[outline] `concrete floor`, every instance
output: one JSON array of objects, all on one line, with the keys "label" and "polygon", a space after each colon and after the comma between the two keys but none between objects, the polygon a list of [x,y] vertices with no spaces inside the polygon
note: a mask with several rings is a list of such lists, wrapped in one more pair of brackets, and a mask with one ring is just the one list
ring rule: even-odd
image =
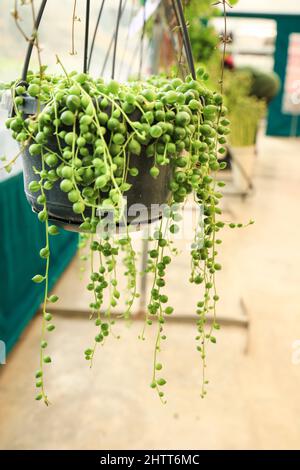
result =
[{"label": "concrete floor", "polygon": [[[37,361],[40,321],[37,317],[29,326],[0,374],[0,449],[259,449],[300,449],[300,364],[292,364],[293,342],[300,339],[300,251],[297,246],[300,236],[299,208],[300,186],[299,140],[260,137],[254,194],[245,201],[227,197],[224,202],[226,217],[241,221],[254,218],[256,224],[244,230],[224,231],[222,261],[225,269],[218,275],[222,299],[219,309],[220,316],[241,319],[240,298],[245,302],[250,323],[250,328],[224,326],[218,334],[217,344],[211,346],[208,359],[209,392],[204,401],[199,398],[200,374],[199,359],[193,343],[195,334],[193,323],[170,321],[167,326],[168,336],[162,355],[168,382],[166,388],[168,403],[164,407],[148,385],[150,381],[154,334],[149,330],[147,340],[143,342],[137,339],[142,325],[138,319],[129,328],[121,322],[115,328],[121,336],[119,340],[112,338],[99,350],[93,369],[88,368],[82,353],[94,335],[94,327],[76,311],[85,308],[87,299],[83,284],[80,288],[76,259],[60,281],[55,291],[64,295],[59,308],[74,315],[70,318],[57,312],[57,329],[51,340],[53,362],[47,378],[48,391],[53,404],[48,408],[34,401],[33,376]],[[170,288],[178,314],[191,315],[196,294],[184,282],[188,266],[184,252],[170,269]]]}]

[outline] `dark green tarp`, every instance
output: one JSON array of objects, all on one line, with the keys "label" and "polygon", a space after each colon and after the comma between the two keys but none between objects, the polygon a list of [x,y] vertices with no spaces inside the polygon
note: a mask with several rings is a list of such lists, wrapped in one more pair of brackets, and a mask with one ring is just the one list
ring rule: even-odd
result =
[{"label": "dark green tarp", "polygon": [[[277,33],[275,45],[274,62],[274,70],[279,76],[281,80],[281,89],[277,96],[273,99],[269,105],[267,126],[266,135],[283,136],[300,136],[300,116],[295,118],[291,115],[282,112],[282,103],[285,80],[289,38],[290,34],[300,32],[300,14],[281,14],[271,13],[230,11],[227,16],[243,18],[253,18],[251,19],[261,18],[273,20],[277,22]],[[300,79],[300,76],[296,78]]]}]

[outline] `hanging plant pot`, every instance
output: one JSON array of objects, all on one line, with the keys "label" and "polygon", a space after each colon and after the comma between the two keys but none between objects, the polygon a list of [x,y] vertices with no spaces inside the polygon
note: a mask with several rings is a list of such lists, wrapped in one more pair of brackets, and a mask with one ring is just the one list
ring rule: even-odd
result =
[{"label": "hanging plant pot", "polygon": [[[126,222],[136,226],[153,222],[161,217],[162,206],[168,202],[170,194],[169,184],[172,176],[170,165],[161,166],[158,176],[154,179],[150,173],[153,163],[152,159],[146,157],[147,146],[141,146],[140,156],[127,151],[127,156],[130,160],[130,165],[136,169],[137,176],[128,175],[127,182],[131,187],[126,193]],[[60,181],[54,181],[52,187],[47,190],[47,207],[49,219],[69,230],[77,231],[83,222],[82,214],[76,214],[73,210],[73,204],[68,198],[68,194],[62,191],[60,187]],[[38,194],[29,190],[29,184],[33,181],[39,181],[39,173],[42,169],[42,159],[40,154],[31,155],[28,146],[23,151],[24,185],[26,197],[32,208],[36,212],[40,212],[43,206],[38,201]],[[23,115],[25,121],[36,115],[38,100],[27,95],[23,99]],[[56,137],[50,136],[47,146],[56,156],[67,147],[66,142],[61,142]],[[129,115],[132,122],[139,122],[141,118],[141,112],[135,111]],[[61,162],[57,161],[57,165],[48,166],[45,162],[45,170],[57,169]],[[112,109],[109,105],[105,110],[106,115],[111,117]],[[108,144],[112,133],[108,131],[104,139]],[[91,217],[92,209],[88,207],[85,212],[86,217]],[[68,131],[68,126],[62,126],[62,131]],[[87,146],[89,153],[93,152],[92,146]],[[85,188],[79,184],[77,188],[81,191]],[[102,192],[103,197],[108,195]]]},{"label": "hanging plant pot", "polygon": [[[21,82],[10,84],[14,110],[6,123],[16,141],[20,144],[23,157],[25,192],[28,200],[45,229],[45,244],[39,251],[40,257],[45,260],[45,271],[34,276],[32,282],[44,285],[44,300],[42,310],[42,335],[40,344],[39,367],[35,375],[37,392],[36,399],[49,403],[44,383],[44,369],[52,360],[48,352],[48,335],[55,329],[50,304],[57,302],[58,296],[49,293],[49,273],[51,253],[51,237],[59,234],[56,224],[60,224],[65,228],[86,232],[80,240],[89,251],[82,259],[89,259],[90,274],[87,289],[91,293],[90,318],[95,323],[96,333],[89,347],[84,350],[84,358],[92,365],[97,346],[112,334],[115,322],[112,317],[121,297],[118,279],[118,260],[121,255],[127,282],[126,307],[121,316],[128,321],[135,300],[139,295],[137,283],[138,270],[136,247],[128,225],[146,223],[160,219],[152,234],[146,236],[149,246],[143,254],[144,265],[143,274],[148,273],[152,278],[143,331],[140,337],[144,339],[144,331],[153,324],[158,325],[155,345],[151,386],[165,403],[163,388],[166,383],[159,358],[160,349],[166,337],[164,331],[166,319],[174,310],[165,292],[167,269],[177,251],[173,235],[178,234],[183,226],[180,204],[192,197],[198,209],[199,219],[194,223],[193,241],[188,248],[191,264],[189,282],[194,284],[199,296],[196,306],[196,343],[203,365],[201,396],[206,396],[206,351],[209,343],[216,343],[214,331],[219,329],[216,317],[216,303],[220,300],[216,290],[215,275],[221,268],[218,258],[219,232],[227,224],[232,228],[236,226],[220,219],[222,211],[218,203],[222,197],[220,190],[225,183],[216,179],[217,171],[227,166],[217,158],[224,153],[229,122],[226,118],[227,111],[221,95],[205,86],[208,76],[203,67],[195,71],[189,39],[181,0],[172,1],[174,18],[178,24],[179,42],[184,48],[190,74],[172,77],[154,76],[148,79],[119,83],[113,79],[106,83],[102,78],[94,78],[88,74],[88,51],[90,0],[86,2],[85,40],[83,73],[73,72],[68,73],[58,57],[57,62],[61,69],[61,75],[51,75],[41,63],[38,73],[30,72],[28,68],[32,50],[35,44],[39,55],[37,31],[47,1],[42,0],[37,17],[33,13],[34,29],[25,60]],[[114,223],[126,227],[121,237],[115,237],[115,231],[97,232],[107,214],[112,215]],[[114,37],[112,77],[114,77],[118,28],[123,9],[120,0]],[[207,322],[209,313],[213,313],[211,325]]]}]

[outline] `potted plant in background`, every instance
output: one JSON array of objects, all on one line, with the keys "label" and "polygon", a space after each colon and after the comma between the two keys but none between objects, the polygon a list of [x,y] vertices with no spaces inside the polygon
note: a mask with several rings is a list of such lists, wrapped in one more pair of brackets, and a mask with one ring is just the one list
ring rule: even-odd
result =
[{"label": "potted plant in background", "polygon": [[231,146],[231,160],[234,185],[240,192],[245,193],[251,188],[255,164],[255,157],[257,152],[256,141],[260,122],[266,113],[266,106],[274,97],[278,93],[280,86],[280,81],[278,76],[274,73],[266,73],[252,67],[243,67],[228,72],[229,82],[232,76],[234,81],[238,80],[241,85],[237,86],[237,91],[233,97],[231,93],[227,88],[227,103],[230,109],[229,118],[231,122],[231,133],[229,141]]}]

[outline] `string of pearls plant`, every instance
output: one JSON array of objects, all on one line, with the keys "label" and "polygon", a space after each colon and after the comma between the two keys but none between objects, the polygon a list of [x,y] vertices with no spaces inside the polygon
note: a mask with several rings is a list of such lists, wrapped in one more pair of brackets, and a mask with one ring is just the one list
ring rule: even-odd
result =
[{"label": "string of pearls plant", "polygon": [[[213,331],[219,328],[216,318],[216,304],[219,298],[216,291],[215,274],[222,267],[217,261],[217,247],[221,242],[217,235],[225,223],[217,218],[222,214],[219,205],[223,181],[216,181],[216,173],[225,165],[218,162],[218,154],[223,152],[229,130],[226,109],[222,104],[222,96],[207,89],[204,84],[205,71],[199,68],[197,81],[188,76],[185,81],[178,78],[151,77],[148,81],[123,84],[112,81],[107,84],[86,74],[74,72],[63,76],[28,74],[27,85],[12,85],[15,115],[6,121],[6,125],[23,148],[27,147],[31,156],[40,156],[41,168],[35,168],[36,177],[29,185],[29,192],[38,193],[38,202],[41,207],[37,218],[45,224],[46,242],[39,255],[46,260],[45,273],[34,275],[33,282],[45,284],[40,355],[40,367],[36,375],[39,392],[36,398],[49,402],[44,387],[44,366],[52,361],[47,353],[47,335],[55,329],[47,304],[58,301],[57,296],[48,294],[48,274],[50,258],[49,236],[57,235],[59,229],[48,222],[47,194],[58,180],[62,192],[66,193],[75,213],[82,216],[81,232],[89,233],[91,267],[90,282],[86,288],[94,294],[90,307],[97,329],[93,345],[85,350],[86,359],[92,363],[96,348],[112,331],[111,310],[117,306],[120,296],[115,263],[121,249],[126,252],[125,258],[130,295],[124,316],[128,318],[134,299],[138,296],[136,256],[129,233],[116,240],[108,233],[100,240],[96,240],[96,230],[101,221],[96,209],[112,210],[117,221],[122,217],[123,197],[132,187],[127,180],[129,175],[139,179],[138,169],[130,164],[131,154],[152,160],[150,175],[155,181],[164,165],[170,166],[172,175],[169,182],[170,197],[159,226],[151,238],[152,247],[149,251],[148,273],[152,273],[153,282],[147,310],[146,325],[151,325],[156,318],[158,330],[155,346],[152,386],[163,399],[164,393],[161,389],[167,381],[160,375],[162,366],[158,359],[161,343],[165,339],[164,326],[166,316],[173,314],[173,307],[168,304],[168,298],[163,292],[166,271],[174,250],[170,243],[172,234],[179,232],[179,206],[192,193],[195,202],[203,208],[202,228],[197,227],[191,249],[191,271],[190,282],[199,287],[199,301],[196,307],[197,346],[205,372],[207,342],[216,342]],[[38,113],[24,119],[22,113],[23,105],[28,96],[36,98],[40,104]],[[103,313],[104,292],[110,290],[110,300]],[[212,311],[214,319],[210,327],[206,325],[206,315]],[[201,396],[206,394],[206,379],[204,374]],[[94,264],[95,256],[99,258],[100,268],[95,271]],[[132,120],[132,115],[138,111],[139,119]],[[200,298],[200,284],[203,288]]]},{"label": "string of pearls plant", "polygon": [[[22,157],[33,161],[34,177],[26,189],[37,196],[38,218],[45,227],[45,246],[41,248],[40,255],[45,261],[45,272],[34,275],[33,282],[44,284],[39,368],[36,373],[37,400],[43,400],[48,406],[49,402],[45,386],[45,368],[52,360],[47,352],[48,336],[55,328],[50,310],[51,304],[58,300],[57,295],[49,295],[48,286],[50,259],[50,238],[59,234],[58,228],[50,223],[49,206],[49,195],[55,186],[59,185],[60,191],[66,195],[74,214],[81,219],[82,244],[89,244],[90,280],[87,289],[91,292],[92,300],[89,306],[96,330],[94,339],[84,353],[87,361],[92,365],[97,347],[113,332],[114,318],[111,313],[118,305],[121,295],[118,285],[117,259],[123,257],[127,280],[128,296],[123,317],[128,320],[135,300],[139,295],[137,288],[138,267],[134,244],[128,227],[120,237],[113,236],[109,230],[101,231],[101,238],[96,235],[103,222],[102,214],[113,213],[113,222],[126,225],[124,205],[124,198],[139,179],[139,170],[132,162],[137,158],[151,161],[149,172],[154,184],[166,166],[171,174],[168,181],[169,197],[162,211],[162,216],[149,240],[147,275],[152,277],[152,284],[145,322],[140,338],[144,340],[147,327],[153,325],[157,327],[151,385],[165,403],[163,387],[166,383],[159,356],[163,342],[166,338],[165,328],[166,318],[174,312],[164,291],[167,270],[176,252],[173,239],[180,228],[181,218],[180,207],[191,197],[204,214],[195,227],[194,239],[190,249],[191,263],[190,281],[200,294],[196,307],[196,344],[203,366],[201,397],[206,395],[206,352],[208,344],[217,342],[213,332],[219,328],[216,316],[216,304],[219,299],[214,274],[221,269],[217,248],[221,243],[219,232],[226,224],[221,217],[220,201],[222,197],[221,190],[225,183],[216,177],[225,164],[219,162],[218,157],[224,153],[229,126],[222,95],[207,88],[205,84],[208,77],[204,68],[198,68],[196,80],[189,75],[183,80],[177,77],[154,76],[145,81],[134,81],[121,84],[114,80],[106,83],[100,78],[96,79],[85,73],[67,72],[58,58],[63,71],[62,75],[51,75],[43,65],[38,73],[28,72],[26,83],[17,81],[10,85],[13,101],[14,113],[5,123],[21,147]],[[26,102],[33,99],[36,103],[36,111],[29,115],[24,113]],[[207,316],[212,313],[213,321],[207,324]]]}]

